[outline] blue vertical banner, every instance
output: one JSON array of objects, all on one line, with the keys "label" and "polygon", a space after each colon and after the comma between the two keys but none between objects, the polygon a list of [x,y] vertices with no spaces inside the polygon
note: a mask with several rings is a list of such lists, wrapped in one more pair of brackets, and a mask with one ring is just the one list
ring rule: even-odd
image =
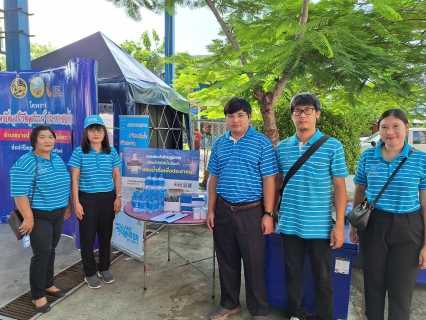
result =
[{"label": "blue vertical banner", "polygon": [[[143,257],[143,224],[139,222],[135,219],[126,215],[122,210],[115,216],[112,244],[115,248],[129,255],[138,260],[142,261]],[[120,158],[123,160],[123,154],[129,147],[136,148],[136,150],[143,150],[149,147],[149,116],[135,115],[119,115],[119,150]],[[125,186],[123,182],[121,191],[123,205],[129,201],[136,190],[140,188],[140,184],[127,185]],[[123,174],[122,181],[124,182],[126,178]],[[124,164],[122,161],[122,168]]]},{"label": "blue vertical banner", "polygon": [[[70,61],[66,66],[38,71],[28,71],[0,72],[0,159],[0,189],[2,196],[0,200],[0,222],[4,223],[13,206],[13,199],[10,195],[10,180],[9,171],[18,158],[28,152],[31,148],[29,138],[32,128],[41,124],[49,125],[54,129],[57,136],[55,147],[53,151],[60,155],[66,164],[67,163],[75,146],[80,145],[81,137],[76,139],[76,132],[83,132],[83,122],[76,116],[77,112],[82,119],[86,116],[97,112],[97,61],[77,58]],[[70,219],[66,222],[72,224],[65,233],[71,235],[75,233],[75,223]]]},{"label": "blue vertical banner", "polygon": [[120,127],[119,152],[121,153],[125,147],[139,148],[148,148],[149,144],[149,116],[139,115],[120,115],[119,118]]}]

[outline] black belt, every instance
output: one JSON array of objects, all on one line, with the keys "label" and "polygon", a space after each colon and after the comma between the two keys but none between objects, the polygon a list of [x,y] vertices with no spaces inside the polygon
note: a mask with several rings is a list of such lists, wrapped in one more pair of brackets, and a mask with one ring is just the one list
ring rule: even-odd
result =
[{"label": "black belt", "polygon": [[262,200],[259,200],[247,203],[238,203],[234,204],[229,202],[224,199],[219,195],[218,196],[218,200],[222,202],[225,206],[229,208],[233,211],[241,211],[250,209],[261,205],[262,204]]}]

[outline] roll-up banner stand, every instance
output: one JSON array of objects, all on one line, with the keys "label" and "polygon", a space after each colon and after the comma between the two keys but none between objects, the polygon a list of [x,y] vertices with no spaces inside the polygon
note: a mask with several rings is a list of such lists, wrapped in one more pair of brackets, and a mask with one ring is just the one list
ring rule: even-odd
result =
[{"label": "roll-up banner stand", "polygon": [[[138,220],[128,216],[121,210],[115,217],[112,244],[113,247],[140,261],[143,261],[143,223]],[[123,157],[123,151],[129,147],[135,148],[138,150],[148,148],[149,142],[149,116],[135,115],[119,115],[119,154],[122,161],[122,167],[124,166]],[[132,194],[141,186],[137,185],[129,186],[124,186],[125,174],[122,177],[122,187],[121,191],[122,197],[122,208],[127,201],[131,201]]]}]

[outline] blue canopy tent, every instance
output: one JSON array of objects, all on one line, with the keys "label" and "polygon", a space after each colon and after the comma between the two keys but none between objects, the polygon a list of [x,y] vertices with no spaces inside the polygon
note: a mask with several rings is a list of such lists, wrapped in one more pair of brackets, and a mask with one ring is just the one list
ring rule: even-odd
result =
[{"label": "blue canopy tent", "polygon": [[[98,61],[98,103],[113,103],[114,127],[118,127],[118,115],[150,115],[150,140],[149,147],[154,148],[182,149],[184,139],[190,139],[190,111],[189,102],[169,86],[113,42],[100,31],[89,36],[32,61],[32,69],[46,69],[66,65],[71,58],[89,58]],[[118,150],[118,130],[114,130],[114,145]]]}]

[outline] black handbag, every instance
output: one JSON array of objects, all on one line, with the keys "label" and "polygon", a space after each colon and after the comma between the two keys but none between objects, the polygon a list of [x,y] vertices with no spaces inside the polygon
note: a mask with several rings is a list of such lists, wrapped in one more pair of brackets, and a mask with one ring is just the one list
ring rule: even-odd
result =
[{"label": "black handbag", "polygon": [[[24,235],[20,232],[20,228],[24,220],[23,216],[20,212],[16,207],[16,203],[15,202],[15,207],[11,212],[7,219],[7,221],[18,241],[22,239]],[[38,173],[38,163],[37,156],[35,156],[36,162],[36,169],[33,188],[32,197],[31,196],[30,207],[32,204],[33,200],[36,186],[36,182]]]},{"label": "black handbag", "polygon": [[[366,198],[358,205],[346,216],[346,220],[355,228],[359,231],[363,231],[367,226],[371,213],[379,199],[382,195],[392,180],[403,164],[404,164],[408,157],[406,157],[400,163],[389,178],[386,183],[381,190],[372,204],[369,204]],[[411,148],[408,156],[410,156],[414,152],[414,148]]]}]

